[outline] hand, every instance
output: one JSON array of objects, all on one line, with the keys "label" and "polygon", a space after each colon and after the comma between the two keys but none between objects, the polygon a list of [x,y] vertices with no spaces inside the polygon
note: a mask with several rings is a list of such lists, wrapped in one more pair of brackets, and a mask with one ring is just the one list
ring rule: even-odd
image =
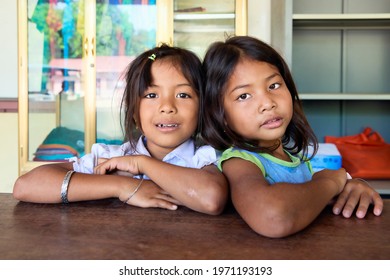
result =
[{"label": "hand", "polygon": [[[142,181],[142,183],[137,192],[132,196],[130,200],[127,201],[127,204],[139,207],[145,208],[156,207],[171,210],[176,210],[178,207],[182,203],[172,197],[165,191],[159,187],[153,182],[149,180]],[[134,187],[130,190],[128,189],[122,192],[119,198],[122,201],[126,201],[130,194],[134,192]]]},{"label": "hand", "polygon": [[[133,174],[129,172],[118,170],[109,172],[111,175],[116,175],[129,177],[133,177],[138,174]],[[94,173],[97,174],[99,174],[96,171],[96,167],[101,164],[109,160],[108,158],[98,158],[96,164],[96,166],[94,168]]]},{"label": "hand", "polygon": [[119,157],[114,157],[110,159],[99,159],[98,164],[94,169],[94,174],[106,174],[111,173],[109,174],[115,173],[119,175],[133,176],[140,174],[138,164],[138,160],[143,156],[121,156]]},{"label": "hand", "polygon": [[346,218],[351,217],[356,207],[357,207],[356,214],[357,218],[365,218],[369,205],[372,204],[374,205],[373,213],[377,216],[381,215],[383,208],[383,203],[382,199],[378,193],[374,189],[369,186],[367,182],[361,179],[352,179],[348,180],[344,188],[337,198],[335,203],[333,207],[333,213],[337,215],[341,213]]}]

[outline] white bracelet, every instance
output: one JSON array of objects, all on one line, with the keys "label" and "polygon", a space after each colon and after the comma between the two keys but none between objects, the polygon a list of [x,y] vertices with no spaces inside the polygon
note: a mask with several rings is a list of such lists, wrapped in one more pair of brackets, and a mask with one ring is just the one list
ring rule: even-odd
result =
[{"label": "white bracelet", "polygon": [[142,178],[139,183],[135,189],[123,203],[126,204],[127,204],[128,201],[133,197],[140,187],[144,179],[145,178]]},{"label": "white bracelet", "polygon": [[67,172],[62,183],[61,190],[61,197],[62,203],[67,204],[69,203],[67,196],[68,196],[68,187],[70,180],[72,176],[75,171],[71,170]]}]

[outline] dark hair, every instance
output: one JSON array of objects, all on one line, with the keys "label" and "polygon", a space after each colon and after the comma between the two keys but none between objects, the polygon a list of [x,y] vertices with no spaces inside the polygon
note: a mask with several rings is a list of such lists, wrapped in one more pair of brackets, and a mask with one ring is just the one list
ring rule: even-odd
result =
[{"label": "dark hair", "polygon": [[[227,39],[225,42],[216,42],[211,44],[206,53],[203,63],[203,69],[205,73],[205,94],[204,101],[207,106],[207,110],[203,113],[202,136],[204,140],[218,150],[224,150],[233,146],[243,149],[259,152],[274,150],[281,144],[292,154],[297,154],[302,151],[303,156],[308,156],[308,146],[313,145],[314,151],[313,156],[318,148],[318,141],[303,112],[302,104],[299,99],[297,90],[291,74],[287,64],[278,52],[269,45],[255,38],[247,36],[236,36]],[[238,63],[244,57],[249,59],[266,62],[276,67],[279,71],[284,80],[293,100],[293,114],[292,119],[286,130],[281,143],[275,147],[270,148],[258,147],[258,142],[251,139],[244,138],[230,129],[225,124],[225,116],[223,104],[224,94],[229,79]]]},{"label": "dark hair", "polygon": [[122,129],[124,125],[125,137],[125,141],[129,141],[133,148],[135,148],[137,139],[142,132],[136,126],[140,123],[139,116],[139,108],[140,98],[148,87],[152,84],[153,80],[151,73],[152,64],[156,61],[167,61],[171,63],[180,70],[198,95],[200,104],[199,109],[198,127],[196,133],[200,131],[201,122],[200,117],[203,110],[203,75],[201,62],[198,56],[192,52],[188,50],[176,47],[172,47],[162,43],[162,45],[146,51],[135,58],[129,65],[125,75],[126,85],[121,103],[121,116],[123,113],[123,118]]}]

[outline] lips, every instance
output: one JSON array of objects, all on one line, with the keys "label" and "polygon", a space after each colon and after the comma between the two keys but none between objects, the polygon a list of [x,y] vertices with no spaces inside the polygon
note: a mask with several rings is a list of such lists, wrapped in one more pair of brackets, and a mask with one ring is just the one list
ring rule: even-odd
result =
[{"label": "lips", "polygon": [[282,125],[283,121],[282,118],[278,117],[273,117],[275,118],[271,118],[267,120],[261,125],[262,127],[271,128],[276,128]]},{"label": "lips", "polygon": [[273,118],[275,119],[268,120],[263,123],[263,125],[264,125],[276,122],[282,120],[279,118]]}]

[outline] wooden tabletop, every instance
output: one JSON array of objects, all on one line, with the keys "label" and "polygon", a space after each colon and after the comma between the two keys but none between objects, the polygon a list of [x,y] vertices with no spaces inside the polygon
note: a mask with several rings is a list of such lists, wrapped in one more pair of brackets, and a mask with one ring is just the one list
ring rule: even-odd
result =
[{"label": "wooden tabletop", "polygon": [[0,259],[6,260],[31,259],[45,260],[49,259],[104,260],[135,259],[144,260],[245,260],[266,259],[270,260],[345,259],[351,260],[390,259],[390,200],[384,200],[385,206],[382,216],[376,218],[371,212],[363,221],[354,217],[349,219],[333,215],[328,207],[308,228],[297,234],[283,239],[272,239],[261,236],[252,231],[231,207],[218,217],[195,212],[183,207],[175,211],[149,208],[143,209],[125,205],[116,199],[75,203],[67,205],[53,204],[35,204],[19,202],[13,199],[12,194],[0,194]]}]

